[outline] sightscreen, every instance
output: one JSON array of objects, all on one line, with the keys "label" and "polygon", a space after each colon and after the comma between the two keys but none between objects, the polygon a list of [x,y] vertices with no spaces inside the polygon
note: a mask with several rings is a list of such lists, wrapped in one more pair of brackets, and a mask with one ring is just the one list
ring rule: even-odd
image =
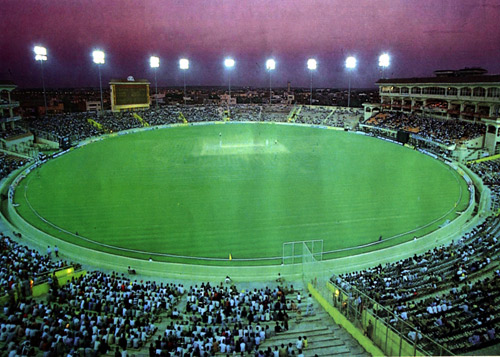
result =
[{"label": "sightscreen", "polygon": [[127,105],[144,104],[148,104],[148,85],[144,84],[138,85],[117,84],[115,87],[115,105]]}]

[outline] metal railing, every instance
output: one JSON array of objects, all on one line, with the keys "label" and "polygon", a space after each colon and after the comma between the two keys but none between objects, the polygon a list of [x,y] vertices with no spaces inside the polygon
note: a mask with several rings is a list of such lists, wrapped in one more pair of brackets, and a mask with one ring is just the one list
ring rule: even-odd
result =
[{"label": "metal railing", "polygon": [[454,355],[452,351],[420,332],[417,327],[400,318],[391,311],[354,287],[343,281],[344,288],[340,287],[336,282],[338,277],[334,274],[332,279],[325,284],[321,284],[315,287],[322,296],[334,307],[352,323],[373,341],[375,345],[381,349],[386,355],[397,356],[407,356],[430,355],[438,356],[449,355]]}]

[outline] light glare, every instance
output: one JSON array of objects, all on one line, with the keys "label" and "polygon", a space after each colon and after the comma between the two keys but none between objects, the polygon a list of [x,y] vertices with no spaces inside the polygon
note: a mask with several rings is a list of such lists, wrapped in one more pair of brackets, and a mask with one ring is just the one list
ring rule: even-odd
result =
[{"label": "light glare", "polygon": [[276,63],[274,59],[268,59],[266,62],[266,69],[269,70],[274,70],[276,67]]},{"label": "light glare", "polygon": [[234,59],[230,58],[226,58],[224,62],[225,67],[230,68],[234,67],[235,63]]},{"label": "light glare", "polygon": [[316,70],[317,68],[317,61],[314,59],[308,59],[307,64],[308,69],[311,70]]},{"label": "light glare", "polygon": [[179,61],[179,65],[180,69],[185,70],[189,69],[189,60],[185,58],[181,58]]},{"label": "light glare", "polygon": [[97,64],[104,64],[105,62],[105,54],[103,51],[99,50],[94,50],[92,54],[93,58],[93,62]]},{"label": "light glare", "polygon": [[158,68],[159,66],[160,61],[159,57],[155,56],[151,56],[150,59],[150,67],[153,68]]},{"label": "light glare", "polygon": [[390,64],[390,57],[387,53],[383,53],[379,58],[379,66],[382,67],[388,67]]},{"label": "light glare", "polygon": [[39,46],[35,46],[34,49],[35,54],[38,55],[45,56],[47,55],[47,51],[45,47]]},{"label": "light glare", "polygon": [[354,69],[356,67],[357,63],[357,61],[355,57],[349,56],[351,57],[347,57],[346,62],[346,68],[350,69]]},{"label": "light glare", "polygon": [[45,47],[40,46],[36,46],[34,47],[35,59],[37,61],[46,61],[47,59],[47,51]]}]

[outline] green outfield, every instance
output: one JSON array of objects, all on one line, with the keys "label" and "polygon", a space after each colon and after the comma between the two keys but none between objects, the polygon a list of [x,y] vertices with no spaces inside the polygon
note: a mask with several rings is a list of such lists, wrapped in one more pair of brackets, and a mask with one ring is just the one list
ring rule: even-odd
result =
[{"label": "green outfield", "polygon": [[[52,235],[94,249],[139,258],[198,264],[281,264],[283,241],[324,240],[325,259],[359,253],[400,243],[434,230],[466,208],[470,196],[465,181],[445,164],[405,147],[373,138],[346,132],[299,126],[268,124],[232,124],[202,125],[153,130],[114,137],[85,146],[46,163],[22,181],[15,194],[18,212],[31,224]],[[382,235],[382,242],[363,248],[358,247],[378,241]]]}]

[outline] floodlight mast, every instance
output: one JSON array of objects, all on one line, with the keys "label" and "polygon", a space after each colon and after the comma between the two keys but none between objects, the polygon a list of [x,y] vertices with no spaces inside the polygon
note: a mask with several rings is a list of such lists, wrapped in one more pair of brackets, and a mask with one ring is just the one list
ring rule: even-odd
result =
[{"label": "floodlight mast", "polygon": [[317,62],[316,60],[311,58],[312,59],[308,59],[307,64],[307,66],[310,71],[310,106],[312,106],[312,102],[313,84],[313,71],[316,70],[317,66]]},{"label": "floodlight mast", "polygon": [[156,95],[155,100],[156,108],[158,108],[158,96],[157,77],[157,69],[159,66],[160,59],[156,56],[151,56],[150,59],[150,67],[154,69],[155,83],[155,89]]},{"label": "floodlight mast", "polygon": [[101,110],[101,114],[102,116],[104,111],[103,102],[102,83],[100,66],[105,63],[105,54],[103,51],[99,50],[94,50],[92,54],[93,58],[93,62],[98,66],[99,77],[100,87]]},{"label": "floodlight mast", "polygon": [[[234,59],[230,58],[226,58],[224,62],[225,67],[229,69],[230,70],[234,67],[235,63]],[[228,104],[229,106],[229,101],[231,97],[231,72],[229,72],[228,88],[228,92],[229,96]]]},{"label": "floodlight mast", "polygon": [[189,60],[185,58],[181,58],[179,61],[179,66],[182,71],[183,71],[184,89],[184,95],[183,97],[184,101],[184,105],[186,105],[186,79],[185,74],[186,72],[189,68]]},{"label": "floodlight mast", "polygon": [[39,46],[35,46],[34,49],[35,56],[35,60],[40,62],[41,70],[42,86],[43,90],[44,104],[45,111],[44,115],[47,115],[47,106],[46,93],[44,81],[43,64],[43,62],[47,60],[47,51],[45,47]]},{"label": "floodlight mast", "polygon": [[357,63],[357,61],[355,57],[349,56],[346,60],[346,68],[347,68],[349,73],[348,78],[348,107],[350,107],[350,102],[351,84],[351,70],[352,70],[356,67]]},{"label": "floodlight mast", "polygon": [[268,59],[266,62],[266,67],[269,72],[269,88],[270,86],[269,93],[269,105],[273,104],[272,103],[272,87],[271,76],[272,72],[275,68],[276,67],[276,63],[274,59]]},{"label": "floodlight mast", "polygon": [[382,74],[382,78],[385,78],[385,70],[390,64],[390,58],[389,54],[385,53],[384,53],[379,56],[379,66],[381,69]]}]

